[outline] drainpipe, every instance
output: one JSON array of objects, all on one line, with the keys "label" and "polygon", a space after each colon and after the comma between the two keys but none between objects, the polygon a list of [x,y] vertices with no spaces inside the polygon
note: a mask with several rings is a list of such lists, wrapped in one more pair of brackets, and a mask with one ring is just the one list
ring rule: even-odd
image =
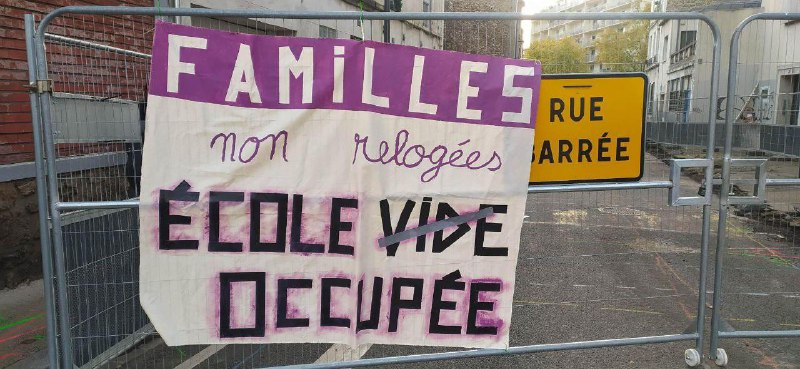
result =
[{"label": "drainpipe", "polygon": [[[388,20],[384,20],[383,29],[384,37],[384,41],[385,43],[389,43],[391,42],[390,31],[390,20],[386,19]],[[386,12],[390,12],[391,10],[391,6],[392,0],[384,0],[384,11]]]},{"label": "drainpipe", "polygon": [[[174,0],[174,5],[176,9],[179,9],[181,7],[180,2],[180,0]],[[175,20],[177,24],[182,24],[182,17],[180,16],[176,16]]]},{"label": "drainpipe", "polygon": [[[521,21],[517,19],[514,23],[514,35],[513,54],[514,52],[513,58],[518,59],[522,56],[520,56],[521,45],[519,42],[519,33],[521,25]],[[514,0],[514,12],[520,12],[519,5],[519,0]]]}]

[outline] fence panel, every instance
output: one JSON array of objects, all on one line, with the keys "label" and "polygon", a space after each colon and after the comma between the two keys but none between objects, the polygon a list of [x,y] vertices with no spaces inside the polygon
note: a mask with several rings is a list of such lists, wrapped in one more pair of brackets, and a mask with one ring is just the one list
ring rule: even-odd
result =
[{"label": "fence panel", "polygon": [[[712,221],[710,203],[699,184],[711,182],[712,166],[688,167],[674,175],[673,159],[713,159],[714,113],[711,108],[697,113],[690,106],[716,101],[720,35],[714,23],[699,13],[573,13],[522,15],[511,13],[433,13],[279,12],[267,10],[233,10],[97,7],[71,7],[52,13],[41,22],[36,41],[39,55],[38,80],[53,79],[54,92],[41,92],[45,156],[52,158],[83,158],[79,167],[60,170],[47,161],[49,200],[54,254],[60,362],[66,367],[250,367],[305,365],[311,367],[353,367],[473,358],[479,366],[584,365],[627,365],[633,357],[644,366],[673,368],[690,340],[687,362],[703,353],[707,251]],[[442,34],[472,32],[488,46],[497,28],[522,19],[555,20],[566,22],[624,21],[623,26],[636,22],[692,20],[707,42],[707,62],[697,67],[697,73],[708,76],[693,94],[651,96],[645,133],[648,138],[642,182],[531,186],[518,266],[511,348],[505,350],[447,350],[408,346],[365,346],[358,349],[322,344],[227,345],[166,347],[150,324],[138,303],[138,165],[141,155],[141,124],[147,92],[150,41],[155,19],[253,34],[383,40],[383,19],[392,19],[393,42],[422,47],[443,48]],[[662,65],[650,59],[602,65],[589,60],[586,72],[642,71],[656,81]],[[531,357],[518,354],[626,346],[611,356],[607,351],[586,351],[580,355],[550,354]],[[700,202],[685,206],[669,206],[670,192],[680,190],[683,196],[699,196]],[[568,72],[561,63],[545,64],[545,73]],[[690,119],[703,134],[676,124]],[[679,61],[695,55],[687,49],[672,58]],[[464,364],[449,361],[433,365],[458,367]],[[102,32],[106,24],[120,32]]]},{"label": "fence panel", "polygon": [[[800,257],[797,234],[800,199],[800,170],[797,147],[797,121],[800,99],[800,51],[796,47],[800,29],[792,25],[800,20],[800,14],[776,14],[762,13],[745,19],[736,29],[732,36],[728,80],[724,158],[722,162],[722,188],[729,189],[720,193],[719,230],[716,257],[714,301],[710,354],[719,364],[734,363],[738,365],[749,360],[769,360],[774,366],[789,365],[798,361],[799,340],[727,340],[720,343],[719,338],[741,338],[800,337],[800,293],[797,282],[800,278]],[[775,350],[779,354],[766,356],[764,350]]]}]

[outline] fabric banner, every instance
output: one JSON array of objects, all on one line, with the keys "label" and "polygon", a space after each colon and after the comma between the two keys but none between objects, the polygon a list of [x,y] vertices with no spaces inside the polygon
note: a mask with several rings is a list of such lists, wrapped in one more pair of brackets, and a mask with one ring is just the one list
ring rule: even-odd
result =
[{"label": "fabric banner", "polygon": [[537,62],[457,53],[371,42],[248,35],[160,23],[155,31],[146,121],[140,213],[140,302],[167,345],[231,343],[325,342],[354,345],[368,343],[507,348],[517,259],[526,196],[541,68]]}]

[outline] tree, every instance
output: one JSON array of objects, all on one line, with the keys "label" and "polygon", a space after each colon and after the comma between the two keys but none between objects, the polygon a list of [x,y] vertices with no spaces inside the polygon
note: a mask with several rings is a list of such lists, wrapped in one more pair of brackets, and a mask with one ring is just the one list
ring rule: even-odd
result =
[{"label": "tree", "polygon": [[585,50],[571,37],[559,39],[548,39],[532,41],[530,47],[523,52],[524,58],[538,60],[542,63],[543,73],[547,74],[558,73],[577,73],[588,72],[590,69],[586,59]]},{"label": "tree", "polygon": [[[601,63],[603,70],[615,72],[640,72],[644,70],[644,64],[647,57],[647,43],[649,26],[649,22],[644,20],[626,22],[611,28],[604,29],[599,35],[598,39],[595,44],[597,55],[596,62]],[[649,11],[649,3],[639,7],[645,11]]]}]

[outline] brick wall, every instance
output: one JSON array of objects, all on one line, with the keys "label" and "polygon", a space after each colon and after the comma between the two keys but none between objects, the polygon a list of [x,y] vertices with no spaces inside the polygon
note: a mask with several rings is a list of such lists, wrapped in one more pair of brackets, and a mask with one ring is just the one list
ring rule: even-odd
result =
[{"label": "brick wall", "polygon": [[[25,86],[29,80],[24,37],[24,14],[33,13],[38,21],[47,13],[58,7],[70,5],[107,5],[152,6],[153,0],[94,1],[46,0],[38,1],[0,0],[0,109],[0,165],[33,161],[32,127],[28,93]],[[50,77],[54,82],[54,91],[139,101],[144,101],[146,95],[148,64],[146,60],[123,56],[116,54],[48,42],[46,50]],[[0,183],[0,289],[13,287],[25,281],[40,277],[42,273],[38,222],[36,188],[34,178]],[[154,24],[152,17],[70,15],[57,18],[48,29],[49,33],[66,36],[149,54]],[[65,200],[114,200],[128,197],[125,169],[120,166],[59,175],[60,192]],[[85,142],[58,145],[58,155],[62,157],[123,150],[125,144],[105,142],[89,143]]]},{"label": "brick wall", "polygon": [[[0,113],[0,165],[33,161],[33,151],[29,97],[25,87],[28,79],[23,14],[34,13],[37,19],[56,8],[69,5],[107,5],[152,6],[154,0],[92,1],[48,0],[35,1],[0,0],[0,56]],[[48,43],[47,53],[49,69],[57,91],[86,94],[94,96],[125,98],[138,101],[143,100],[146,93],[147,65],[141,60],[126,58],[110,53]],[[47,30],[52,33],[145,53],[149,53],[152,37],[153,17],[69,15],[57,18]]]}]

